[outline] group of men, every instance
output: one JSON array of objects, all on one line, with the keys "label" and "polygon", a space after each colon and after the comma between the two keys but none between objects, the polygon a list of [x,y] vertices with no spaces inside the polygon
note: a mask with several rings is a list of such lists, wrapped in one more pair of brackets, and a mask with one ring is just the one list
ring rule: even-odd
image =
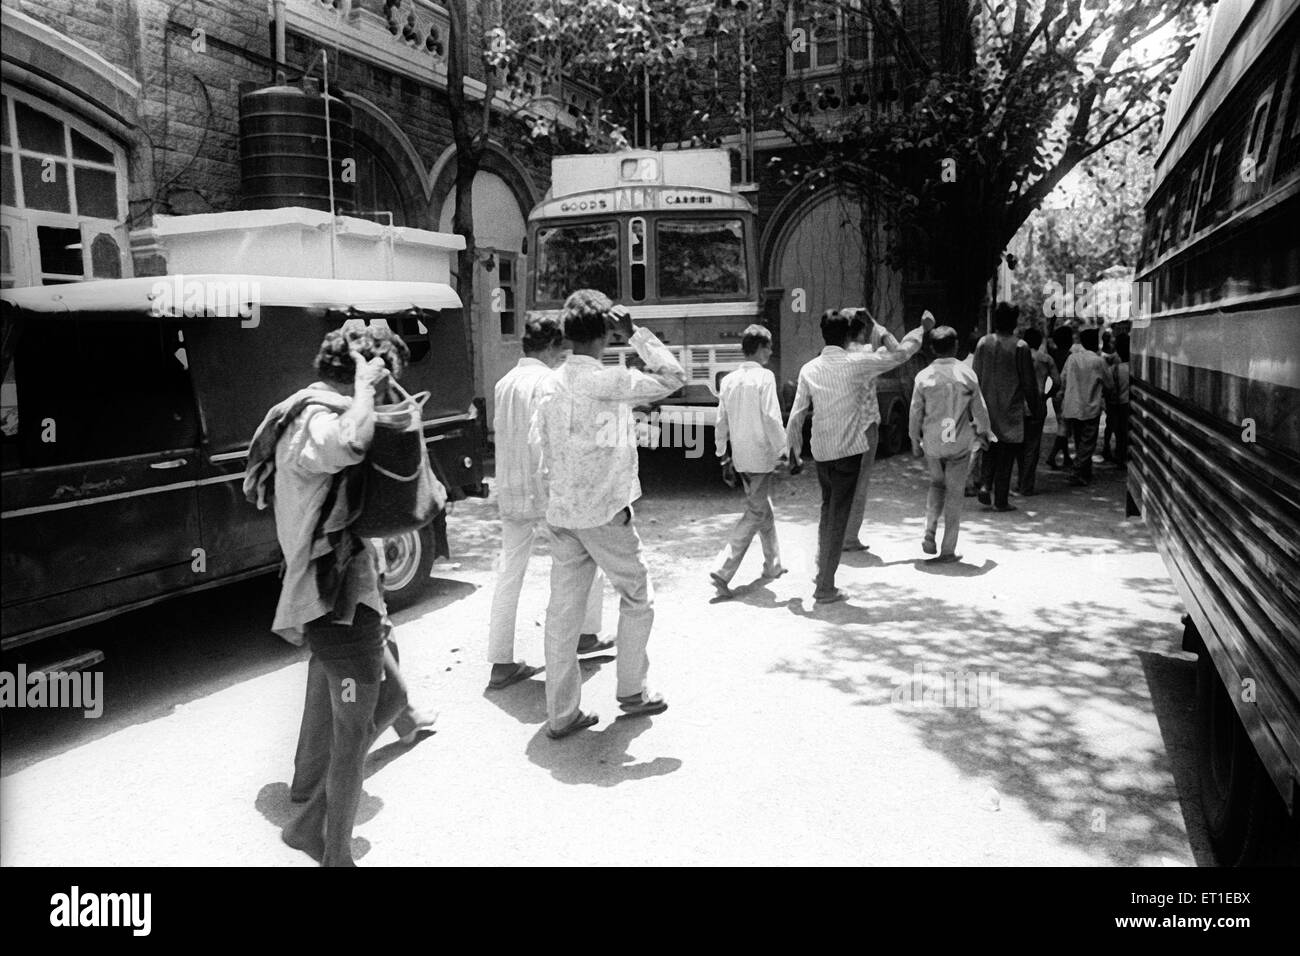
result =
[{"label": "group of men", "polygon": [[[971,366],[956,361],[957,332],[924,313],[921,325],[897,341],[865,309],[828,311],[820,319],[825,348],[801,369],[789,419],[784,425],[771,370],[772,336],[762,324],[743,331],[744,362],[721,382],[715,435],[724,474],[739,476],[747,502],[709,579],[723,598],[755,535],[760,539],[765,580],[784,575],[770,494],[779,469],[800,470],[807,417],[821,495],[814,601],[822,605],[845,599],[834,581],[842,552],[866,549],[859,535],[880,426],[875,379],[917,354],[927,334],[935,358],[915,379],[908,426],[915,454],[925,458],[930,481],[922,549],[939,561],[958,560],[955,550],[966,475],[979,455],[980,497],[1005,511],[1012,463],[1022,461],[1021,493],[1032,493],[1033,473],[1022,464],[1027,453],[1037,460],[1045,397],[1057,398],[1076,443],[1073,479],[1089,481],[1102,395],[1127,401],[1127,368],[1111,370],[1096,353],[1096,330],[1084,330],[1060,369],[1028,340],[1015,337],[1015,309],[999,306],[994,332],[978,343]],[[520,360],[495,389],[496,491],[502,526],[502,545],[489,627],[490,690],[503,690],[542,671],[513,657],[517,607],[529,559],[539,538],[547,540],[552,561],[545,635],[546,735],[558,740],[599,722],[582,708],[579,657],[616,652],[617,705],[626,717],[665,712],[668,702],[649,689],[647,645],[654,619],[653,594],[632,507],[640,495],[636,425],[627,410],[663,399],[686,384],[687,374],[668,348],[599,291],[581,290],[570,295],[560,315],[529,315]],[[282,832],[286,842],[328,865],[352,865],[351,842],[366,753],[378,735],[392,725],[405,743],[430,730],[437,716],[419,712],[408,702],[382,594],[383,544],[349,532],[347,475],[364,459],[373,436],[375,403],[410,361],[406,344],[382,326],[359,326],[328,333],[316,360],[320,380],[271,409],[251,444],[245,494],[261,508],[273,504],[286,569],[273,629],[312,650],[291,798],[304,807]],[[621,599],[616,639],[600,639],[603,582],[608,581]],[[613,335],[621,336],[640,359],[640,369],[600,361]],[[611,440],[609,421],[626,423]],[[939,519],[946,522],[941,546],[936,540]]]}]

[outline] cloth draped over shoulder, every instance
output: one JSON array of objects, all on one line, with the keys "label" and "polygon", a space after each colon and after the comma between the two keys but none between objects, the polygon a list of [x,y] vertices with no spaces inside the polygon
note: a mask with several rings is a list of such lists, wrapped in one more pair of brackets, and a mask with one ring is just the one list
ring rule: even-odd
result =
[{"label": "cloth draped over shoulder", "polygon": [[[313,530],[310,556],[318,590],[321,596],[340,613],[347,595],[344,586],[350,564],[365,548],[364,541],[347,530],[359,510],[360,470],[351,467],[334,474],[318,520]],[[276,466],[276,449],[282,437],[304,411],[313,406],[320,406],[336,414],[344,414],[351,406],[351,398],[324,388],[309,387],[300,390],[270,409],[257,429],[250,444],[243,490],[246,499],[261,511],[273,504]],[[292,640],[285,632],[276,631],[288,639]]]}]

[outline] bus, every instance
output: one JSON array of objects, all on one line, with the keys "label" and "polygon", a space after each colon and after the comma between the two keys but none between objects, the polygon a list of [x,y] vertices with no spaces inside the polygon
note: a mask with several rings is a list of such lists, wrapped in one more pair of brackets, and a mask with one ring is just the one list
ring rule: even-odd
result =
[{"label": "bus", "polygon": [[1132,460],[1128,472],[1129,511],[1142,514],[1186,609],[1183,648],[1197,654],[1197,728],[1201,801],[1211,845],[1221,863],[1295,862],[1300,791],[1300,228],[1300,0],[1220,0],[1168,101],[1136,277],[1151,305],[1134,317],[1132,332]]},{"label": "bus", "polygon": [[[743,188],[732,184],[729,154],[726,150],[632,150],[606,154],[561,156],[553,159],[551,189],[528,217],[528,245],[534,261],[527,287],[527,307],[538,312],[557,312],[570,292],[591,287],[628,306],[638,324],[648,327],[672,351],[688,374],[687,385],[657,404],[661,422],[676,416],[704,427],[715,425],[718,389],[722,377],[742,362],[741,340],[744,327],[760,321],[754,209]],[[633,349],[616,339],[602,358],[607,365],[625,365],[636,358]]]}]

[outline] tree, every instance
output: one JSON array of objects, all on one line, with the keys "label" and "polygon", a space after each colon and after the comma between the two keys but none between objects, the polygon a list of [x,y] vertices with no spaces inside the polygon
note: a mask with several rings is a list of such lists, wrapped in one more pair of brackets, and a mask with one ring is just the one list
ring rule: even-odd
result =
[{"label": "tree", "polygon": [[[559,53],[567,69],[604,81],[610,103],[620,105],[624,122],[634,117],[629,105],[647,79],[656,90],[661,130],[674,129],[679,141],[715,139],[751,118],[759,129],[782,129],[794,144],[797,161],[786,171],[791,181],[817,188],[844,187],[867,206],[872,224],[885,216],[890,260],[926,260],[949,288],[951,321],[965,331],[976,325],[992,271],[1019,228],[1070,171],[1095,153],[1154,123],[1189,52],[1208,0],[801,0],[792,16],[813,33],[786,24],[791,0],[715,0],[711,3],[587,0],[529,0],[530,20],[514,51],[533,50],[539,42]],[[843,104],[829,121],[786,103],[785,50],[820,40],[818,29],[870,48],[870,67],[851,66],[811,84],[811,93]],[[849,80],[861,77],[850,104]]]},{"label": "tree", "polygon": [[[936,20],[904,21],[899,4],[885,0],[861,0],[861,16],[897,66],[898,109],[864,107],[833,123],[820,125],[777,109],[791,135],[812,148],[816,167],[849,184],[880,176],[895,191],[903,236],[920,232],[923,248],[901,251],[924,255],[947,282],[954,323],[964,332],[977,323],[991,273],[1016,232],[1072,169],[1104,148],[1154,124],[1194,41],[1205,0],[974,0],[935,0]],[[848,3],[814,3],[826,17],[854,14]]]},{"label": "tree", "polygon": [[1132,278],[1140,249],[1143,220],[1143,205],[1152,178],[1157,140],[1155,124],[1148,124],[1129,139],[1112,144],[1084,161],[1039,208],[1030,214],[1010,246],[1018,261],[1013,276],[1013,298],[1028,323],[1051,325],[1043,307],[1055,288],[1083,282],[1095,283],[1107,276]]}]

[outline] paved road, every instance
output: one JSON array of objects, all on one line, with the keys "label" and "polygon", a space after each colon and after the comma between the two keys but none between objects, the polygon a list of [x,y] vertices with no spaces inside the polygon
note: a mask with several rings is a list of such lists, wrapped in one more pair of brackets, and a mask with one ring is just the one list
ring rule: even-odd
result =
[{"label": "paved road", "polygon": [[[1180,606],[1141,522],[1123,517],[1123,477],[1106,465],[1093,489],[1068,489],[1059,474],[1044,474],[1044,492],[1008,515],[988,512],[968,498],[959,566],[921,562],[922,467],[902,456],[878,464],[868,513],[870,553],[847,556],[839,578],[851,601],[814,609],[810,576],[818,499],[812,472],[784,481],[777,500],[780,538],[793,573],[770,585],[752,584],[735,601],[717,602],[705,576],[742,499],[712,479],[701,461],[676,470],[657,458],[646,471],[639,518],[657,591],[651,678],[672,704],[659,718],[615,721],[613,661],[584,664],[584,705],[604,715],[598,727],[558,744],[543,736],[544,688],[539,679],[499,693],[486,693],[485,634],[497,527],[491,502],[459,502],[451,522],[455,564],[438,566],[432,599],[397,617],[404,668],[416,696],[442,712],[438,733],[407,749],[388,735],[373,752],[356,832],[361,864],[927,864],[1192,865],[1212,863],[1197,810],[1191,731],[1194,674],[1190,656],[1178,651]],[[0,784],[0,862],[7,864],[312,864],[279,842],[306,669],[304,653],[268,634],[276,582],[263,579],[177,601],[67,637],[64,644],[106,651],[107,710],[99,720],[46,711],[6,711]],[[540,664],[547,561],[538,559],[521,601],[518,654]],[[940,702],[907,699],[920,674],[972,692]],[[753,553],[736,580],[757,577],[760,556]],[[617,599],[607,594],[607,630],[613,630]]]}]

